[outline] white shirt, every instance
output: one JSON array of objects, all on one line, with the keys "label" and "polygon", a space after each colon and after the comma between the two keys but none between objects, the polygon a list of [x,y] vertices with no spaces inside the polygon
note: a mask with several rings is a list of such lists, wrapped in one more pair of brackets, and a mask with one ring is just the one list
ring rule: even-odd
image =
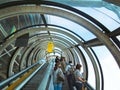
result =
[{"label": "white shirt", "polygon": [[69,64],[67,65],[65,71],[66,69],[66,74],[69,75],[70,74],[69,70],[73,65],[74,64]]},{"label": "white shirt", "polygon": [[76,82],[83,83],[76,78],[80,77],[82,78],[82,72],[81,74],[80,70],[76,69],[74,73]]},{"label": "white shirt", "polygon": [[[64,75],[61,69],[62,68],[58,68],[58,69],[54,71],[53,76],[53,82],[56,83],[57,83],[57,74],[60,72],[64,78]],[[62,83],[62,82],[61,81],[61,83]]]}]

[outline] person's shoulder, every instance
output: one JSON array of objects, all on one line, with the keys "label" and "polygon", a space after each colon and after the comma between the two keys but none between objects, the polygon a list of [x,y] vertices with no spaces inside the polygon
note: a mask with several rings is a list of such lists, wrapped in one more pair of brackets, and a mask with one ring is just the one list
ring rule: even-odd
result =
[{"label": "person's shoulder", "polygon": [[70,67],[69,63],[68,65],[67,63],[66,67]]},{"label": "person's shoulder", "polygon": [[68,68],[71,68],[71,65],[69,63]]},{"label": "person's shoulder", "polygon": [[74,65],[73,64],[69,65],[73,68],[74,68]]},{"label": "person's shoulder", "polygon": [[58,71],[62,71],[62,69],[60,68],[58,68]]},{"label": "person's shoulder", "polygon": [[77,73],[80,71],[77,69],[74,71]]}]

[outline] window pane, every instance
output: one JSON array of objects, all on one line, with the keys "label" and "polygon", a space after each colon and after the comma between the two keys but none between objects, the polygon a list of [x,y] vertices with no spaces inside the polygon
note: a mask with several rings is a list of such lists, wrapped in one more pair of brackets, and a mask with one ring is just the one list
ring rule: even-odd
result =
[{"label": "window pane", "polygon": [[68,29],[72,31],[77,34],[83,38],[84,38],[85,42],[86,41],[96,38],[94,37],[96,36],[89,31],[83,27],[71,21],[60,17],[49,15],[49,19],[48,23],[51,24],[58,25],[59,27],[59,25]]},{"label": "window pane", "polygon": [[118,38],[117,39],[120,41],[120,35],[116,37]]},{"label": "window pane", "polygon": [[88,81],[87,81],[94,89],[95,87],[95,74],[91,61],[89,57],[82,47],[79,46],[79,47],[83,53],[86,59],[86,60],[88,67]]},{"label": "window pane", "polygon": [[[104,78],[104,90],[120,90],[119,84],[120,78],[120,71],[118,66],[117,63],[116,63],[114,58],[105,46],[101,46],[99,47],[93,47],[93,49],[98,57],[101,65],[102,67]],[[104,50],[104,54],[103,52]]]},{"label": "window pane", "polygon": [[74,7],[84,12],[97,20],[105,26],[111,31],[115,30],[116,29],[120,26],[120,20],[118,16],[112,11],[107,9],[104,7],[100,8],[96,8],[84,7]]},{"label": "window pane", "polygon": [[77,44],[72,38],[68,37],[65,35],[59,33],[53,32],[51,32],[52,35],[61,37],[62,38],[72,43],[73,44]]}]

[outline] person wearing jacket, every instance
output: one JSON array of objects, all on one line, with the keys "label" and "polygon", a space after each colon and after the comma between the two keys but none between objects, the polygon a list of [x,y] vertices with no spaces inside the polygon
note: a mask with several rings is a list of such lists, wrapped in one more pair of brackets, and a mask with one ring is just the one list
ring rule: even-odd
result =
[{"label": "person wearing jacket", "polygon": [[[61,65],[58,61],[55,65],[53,75],[53,80],[54,90],[62,90],[62,84],[65,78],[64,79],[64,75],[61,68],[60,69]],[[63,80],[59,80],[58,77],[59,74]]]}]

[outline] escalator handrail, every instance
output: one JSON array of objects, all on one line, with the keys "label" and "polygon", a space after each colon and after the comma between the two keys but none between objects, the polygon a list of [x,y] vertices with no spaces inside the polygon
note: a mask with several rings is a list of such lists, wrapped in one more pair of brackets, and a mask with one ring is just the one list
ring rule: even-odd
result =
[{"label": "escalator handrail", "polygon": [[88,83],[86,83],[87,90],[96,90]]},{"label": "escalator handrail", "polygon": [[16,90],[21,90],[22,87],[35,75],[42,67],[45,63],[41,63],[43,64],[38,68],[26,79],[20,84],[14,89]]},{"label": "escalator handrail", "polygon": [[4,88],[6,86],[13,81],[19,77],[32,68],[41,63],[38,62],[34,64],[19,72],[12,76],[1,82],[0,83],[0,89]]},{"label": "escalator handrail", "polygon": [[52,60],[49,64],[49,66],[48,66],[44,77],[37,90],[45,90],[47,86],[49,79],[50,76],[53,68],[53,64]]}]

